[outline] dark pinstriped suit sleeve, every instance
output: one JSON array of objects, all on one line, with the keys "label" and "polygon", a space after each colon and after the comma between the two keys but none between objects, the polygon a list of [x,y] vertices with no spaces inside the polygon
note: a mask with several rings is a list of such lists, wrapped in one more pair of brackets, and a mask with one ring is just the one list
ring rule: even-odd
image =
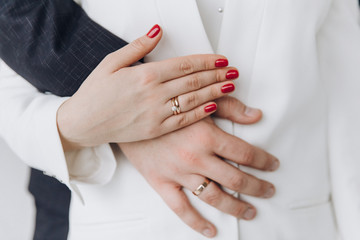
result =
[{"label": "dark pinstriped suit sleeve", "polygon": [[91,20],[82,9],[81,7],[71,0],[0,0],[0,57],[13,69],[41,91],[49,91],[60,96],[67,96],[71,95],[78,89],[82,82],[108,53],[112,52],[124,46],[127,43],[120,39]]},{"label": "dark pinstriped suit sleeve", "polygon": [[[48,91],[60,96],[71,96],[101,60],[109,53],[123,47],[126,43],[91,20],[81,8],[71,0],[0,0],[0,57],[19,74],[41,91]],[[29,187],[29,191],[33,194],[36,206],[36,224],[33,240],[67,240],[69,226],[69,207],[71,194],[67,187],[56,180],[44,175],[39,170],[32,169]]]}]

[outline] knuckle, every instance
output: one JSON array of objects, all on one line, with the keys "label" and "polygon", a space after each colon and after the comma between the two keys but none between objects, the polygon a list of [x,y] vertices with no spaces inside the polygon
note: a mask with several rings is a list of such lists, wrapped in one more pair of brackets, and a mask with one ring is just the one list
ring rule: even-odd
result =
[{"label": "knuckle", "polygon": [[233,212],[234,216],[239,217],[237,218],[241,218],[244,214],[247,208],[242,204],[238,204],[238,206],[234,207]]},{"label": "knuckle", "polygon": [[251,166],[254,163],[255,159],[255,149],[253,147],[249,146],[248,146],[242,150],[242,152],[241,161],[243,165]]},{"label": "knuckle", "polygon": [[229,181],[229,183],[232,189],[238,191],[245,189],[248,184],[248,180],[245,176],[238,174],[239,175],[232,176]]},{"label": "knuckle", "polygon": [[191,135],[188,136],[192,143],[202,146],[206,146],[207,148],[212,150],[217,144],[219,141],[217,133],[218,133],[217,128],[209,124],[205,121],[200,121],[195,124],[190,126],[188,129],[192,128],[191,129]]},{"label": "knuckle", "polygon": [[137,51],[142,52],[144,48],[145,49],[146,48],[146,44],[143,39],[144,38],[139,38],[135,40],[130,43],[130,46]]},{"label": "knuckle", "polygon": [[221,153],[225,153],[229,151],[229,144],[227,142],[221,141],[217,141],[219,142],[214,142],[215,145],[214,146],[216,149],[218,153],[219,151],[220,155]]},{"label": "knuckle", "polygon": [[198,105],[198,94],[194,92],[195,93],[191,93],[186,96],[185,102],[186,106],[190,108]]},{"label": "knuckle", "polygon": [[223,79],[223,75],[221,70],[217,70],[216,72],[215,70],[215,76],[216,82],[221,82]]},{"label": "knuckle", "polygon": [[[236,99],[235,98],[226,96],[218,100],[220,100],[221,109],[223,109],[222,113],[225,118],[238,118],[238,113],[237,115],[238,110],[242,111],[242,109],[241,105],[238,105],[239,101]],[[233,109],[238,109],[237,111],[233,111]]]},{"label": "knuckle", "polygon": [[189,125],[189,118],[187,114],[181,114],[180,116],[179,114],[176,124],[176,126],[179,128]]},{"label": "knuckle", "polygon": [[186,75],[194,72],[194,68],[195,69],[193,64],[192,64],[190,60],[184,60],[184,61],[180,63],[179,68],[180,72],[184,73]]},{"label": "knuckle", "polygon": [[181,157],[181,158],[187,167],[188,166],[193,167],[197,167],[199,165],[200,161],[200,160],[196,154],[190,151],[183,150],[179,152],[179,154]]},{"label": "knuckle", "polygon": [[196,108],[193,112],[193,120],[196,121],[200,120],[201,119],[205,116],[204,113],[204,111],[197,109]]},{"label": "knuckle", "polygon": [[171,210],[176,214],[181,217],[182,216],[184,216],[187,210],[186,204],[183,203],[183,202],[179,202],[170,206]]},{"label": "knuckle", "polygon": [[[225,97],[219,100],[223,100],[221,102],[223,108],[227,110],[230,109],[234,109],[236,106],[234,102],[236,101],[231,97]],[[228,111],[226,112],[230,112],[232,111]]]},{"label": "knuckle", "polygon": [[192,74],[187,82],[187,88],[192,90],[195,89],[200,89],[202,86],[201,81],[200,74]]},{"label": "knuckle", "polygon": [[205,145],[210,147],[210,149],[212,149],[216,148],[219,144],[219,139],[214,130],[214,129],[211,128],[207,126],[202,129],[199,129],[203,131],[199,133],[200,137],[199,137]]},{"label": "knuckle", "polygon": [[218,141],[215,135],[208,133],[209,134],[204,134],[204,136],[203,140],[204,144],[205,144],[213,149],[213,147],[214,149]]},{"label": "knuckle", "polygon": [[157,75],[156,71],[155,71],[151,69],[146,69],[142,71],[140,76],[141,80],[141,83],[142,81],[143,85],[147,85],[151,83],[155,82],[156,78],[157,80]]},{"label": "knuckle", "polygon": [[210,91],[209,96],[213,99],[218,98],[220,94],[220,92],[217,86],[212,86],[210,89]]},{"label": "knuckle", "polygon": [[227,109],[232,109],[240,107],[238,104],[239,102],[240,101],[235,98],[231,97],[227,97],[223,104],[226,106],[223,106]]},{"label": "knuckle", "polygon": [[[212,68],[213,64],[212,60],[211,56],[210,58],[201,58],[200,64],[201,62],[201,67],[205,70],[213,69]],[[209,61],[210,60],[212,61]]]},{"label": "knuckle", "polygon": [[221,192],[219,191],[209,191],[204,193],[203,192],[203,197],[204,201],[208,203],[210,205],[215,207],[219,205],[221,201]]}]

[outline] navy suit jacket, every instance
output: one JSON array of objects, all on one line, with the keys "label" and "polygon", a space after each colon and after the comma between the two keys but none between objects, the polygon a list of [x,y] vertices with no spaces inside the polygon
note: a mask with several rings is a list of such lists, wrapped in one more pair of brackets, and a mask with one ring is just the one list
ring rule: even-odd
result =
[{"label": "navy suit jacket", "polygon": [[[92,21],[81,8],[71,0],[0,0],[0,57],[14,70],[42,92],[48,91],[60,96],[70,96],[74,94],[81,84],[91,72],[106,55],[128,44]],[[66,186],[60,183],[55,179],[45,175],[40,171],[32,169],[29,188],[34,197],[37,209],[36,224],[34,239],[39,240],[66,240],[68,233],[68,218],[71,193]]]}]

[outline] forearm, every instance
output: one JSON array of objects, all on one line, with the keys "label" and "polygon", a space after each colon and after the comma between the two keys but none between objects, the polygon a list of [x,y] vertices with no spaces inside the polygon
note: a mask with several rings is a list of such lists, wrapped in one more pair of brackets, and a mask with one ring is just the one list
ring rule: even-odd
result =
[{"label": "forearm", "polygon": [[58,107],[68,98],[64,97],[59,97],[40,93],[32,86],[0,61],[0,134],[5,140],[13,151],[26,163],[32,167],[42,170],[62,181],[70,187],[70,180],[80,181],[86,183],[93,183],[102,184],[109,181],[115,168],[115,160],[109,145],[107,144],[93,148],[89,148],[74,152],[64,153],[59,135],[57,130],[56,117]]}]

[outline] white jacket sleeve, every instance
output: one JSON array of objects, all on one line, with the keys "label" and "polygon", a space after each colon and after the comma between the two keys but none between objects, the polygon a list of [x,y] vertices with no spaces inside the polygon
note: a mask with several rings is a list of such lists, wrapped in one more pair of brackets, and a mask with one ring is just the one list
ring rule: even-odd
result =
[{"label": "white jacket sleeve", "polygon": [[56,178],[65,184],[81,198],[76,183],[99,184],[106,184],[112,177],[116,167],[116,162],[113,153],[109,144],[105,144],[94,148],[88,148],[64,154],[59,135],[56,120],[57,110],[60,106],[67,98],[40,93],[30,84],[8,67],[4,62],[0,62],[0,134],[5,140],[9,146],[25,163],[34,168],[40,169],[47,174]]},{"label": "white jacket sleeve", "polygon": [[330,173],[332,184],[332,196],[336,218],[340,233],[343,240],[356,240],[360,239],[360,39],[359,14],[357,3],[355,0],[333,0],[333,3],[322,28],[318,35],[319,56],[321,67],[321,74],[327,86],[329,101],[329,120],[328,124],[329,128],[329,145]]}]

